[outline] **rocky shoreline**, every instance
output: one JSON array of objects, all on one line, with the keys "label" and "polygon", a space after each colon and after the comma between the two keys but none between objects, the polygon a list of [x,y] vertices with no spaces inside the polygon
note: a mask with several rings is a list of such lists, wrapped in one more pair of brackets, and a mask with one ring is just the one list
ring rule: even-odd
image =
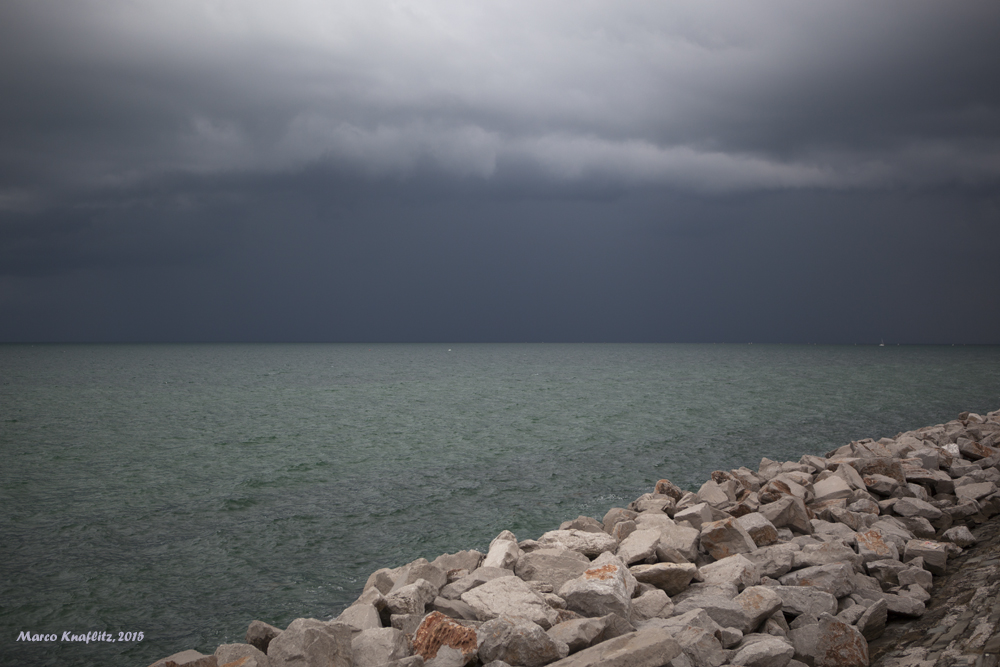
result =
[{"label": "rocky shoreline", "polygon": [[771,667],[997,665],[1000,648],[1000,524],[989,519],[1000,513],[1000,410],[984,416],[963,412],[957,420],[885,438],[852,442],[822,456],[805,455],[797,463],[762,460],[757,470],[716,471],[697,492],[683,491],[666,479],[625,508],[613,508],[600,520],[581,516],[533,540],[521,540],[507,530],[493,539],[487,554],[467,550],[372,573],[358,599],[334,620],[296,619],[284,631],[257,620],[249,625],[245,643],[220,645],[212,656],[188,650],[157,661],[150,667],[591,667],[720,667],[724,665]]}]

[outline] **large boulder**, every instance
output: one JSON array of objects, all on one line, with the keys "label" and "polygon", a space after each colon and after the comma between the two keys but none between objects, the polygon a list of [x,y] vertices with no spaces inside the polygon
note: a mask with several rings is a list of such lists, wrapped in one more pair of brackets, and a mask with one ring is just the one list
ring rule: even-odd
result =
[{"label": "large boulder", "polygon": [[621,559],[611,553],[604,553],[592,562],[591,566],[579,577],[566,582],[558,591],[558,595],[565,600],[567,609],[588,617],[601,616],[614,612],[625,618],[629,618],[631,610],[631,599],[637,582]]},{"label": "large boulder", "polygon": [[351,628],[344,624],[323,622],[316,619],[300,618],[294,620],[287,628],[270,642],[267,653],[272,667],[353,667],[352,633]]},{"label": "large boulder", "polygon": [[526,667],[538,667],[566,657],[570,652],[567,644],[551,637],[539,625],[518,617],[501,616],[485,623],[476,630],[479,657],[481,662],[485,664],[495,660],[501,660],[510,664]]},{"label": "large boulder", "polygon": [[545,628],[550,627],[558,621],[559,614],[537,593],[527,583],[516,577],[502,577],[487,582],[462,594],[461,600],[474,609],[480,620],[490,620],[502,615],[521,616]]}]

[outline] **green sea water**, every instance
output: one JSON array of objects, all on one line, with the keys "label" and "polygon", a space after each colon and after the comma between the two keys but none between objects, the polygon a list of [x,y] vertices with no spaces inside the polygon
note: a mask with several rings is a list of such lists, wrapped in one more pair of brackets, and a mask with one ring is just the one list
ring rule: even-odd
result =
[{"label": "green sea water", "polygon": [[[650,490],[660,477],[695,490],[712,470],[757,465],[762,456],[783,460],[824,453],[853,439],[883,436],[952,419],[962,410],[985,412],[1000,408],[1000,347],[857,347],[851,346],[498,344],[355,345],[0,345],[0,665],[144,665],[187,647],[210,653],[220,643],[241,641],[249,620],[260,619],[282,627],[298,616],[330,618],[356,597],[371,570],[468,548],[483,549],[504,528],[531,539],[582,513],[598,517]],[[64,642],[66,634],[141,632],[142,641]],[[56,641],[18,642],[21,633],[57,635]]]}]

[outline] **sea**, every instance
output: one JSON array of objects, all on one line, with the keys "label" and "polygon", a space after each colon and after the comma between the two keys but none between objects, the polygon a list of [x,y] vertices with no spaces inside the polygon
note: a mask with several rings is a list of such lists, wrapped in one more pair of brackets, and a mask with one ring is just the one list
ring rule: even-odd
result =
[{"label": "sea", "polygon": [[823,454],[855,439],[881,437],[957,418],[961,411],[984,413],[1000,408],[1000,346],[858,346],[677,344],[443,344],[0,344],[0,665],[145,665],[184,649],[212,653],[218,644],[243,641],[248,622],[257,618],[282,628],[297,617],[333,618],[358,596],[371,571],[465,549],[487,550],[491,539],[507,528],[520,539],[535,538],[582,514],[597,517],[650,491],[661,477],[695,491],[712,471]]}]

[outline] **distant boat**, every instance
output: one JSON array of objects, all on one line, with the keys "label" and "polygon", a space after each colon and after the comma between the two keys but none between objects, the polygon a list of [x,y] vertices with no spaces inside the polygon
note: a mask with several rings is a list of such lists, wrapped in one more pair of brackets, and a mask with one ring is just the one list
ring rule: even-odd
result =
[{"label": "distant boat", "polygon": [[884,347],[884,339],[881,339],[880,345],[878,346],[883,347]]}]

